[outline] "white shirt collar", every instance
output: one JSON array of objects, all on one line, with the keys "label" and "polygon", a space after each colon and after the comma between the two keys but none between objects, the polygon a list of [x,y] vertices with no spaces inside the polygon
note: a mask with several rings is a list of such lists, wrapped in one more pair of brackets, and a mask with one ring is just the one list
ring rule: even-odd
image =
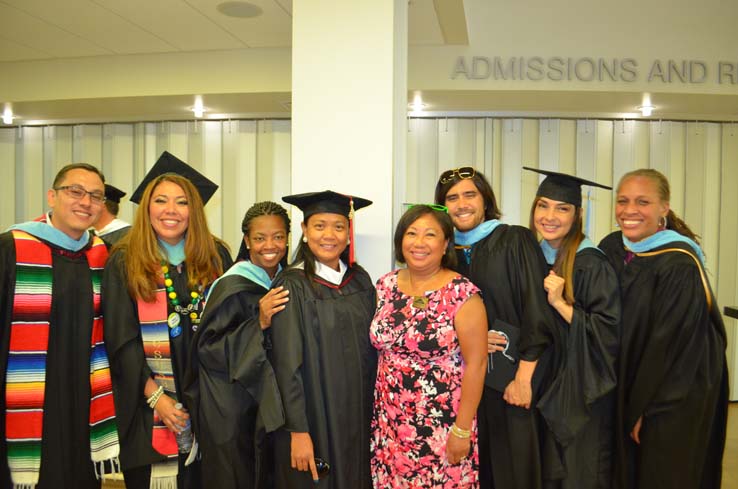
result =
[{"label": "white shirt collar", "polygon": [[103,228],[95,233],[99,236],[103,236],[131,225],[127,222],[117,218],[115,218]]},{"label": "white shirt collar", "polygon": [[339,260],[339,270],[337,271],[328,266],[327,266],[316,260],[315,263],[315,271],[316,275],[329,282],[336,285],[340,285],[346,272],[347,268],[343,261]]}]

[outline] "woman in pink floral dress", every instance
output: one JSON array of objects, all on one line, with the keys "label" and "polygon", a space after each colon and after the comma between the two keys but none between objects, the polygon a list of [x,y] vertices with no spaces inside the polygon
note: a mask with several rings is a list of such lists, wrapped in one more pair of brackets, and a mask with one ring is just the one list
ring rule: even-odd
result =
[{"label": "woman in pink floral dress", "polygon": [[453,226],[446,212],[419,204],[408,210],[398,224],[394,239],[396,259],[401,263],[407,263],[407,269],[387,273],[377,283],[378,305],[369,336],[379,353],[371,445],[373,455],[371,468],[374,488],[478,488],[478,461],[475,414],[482,392],[487,356],[487,324],[485,310],[477,288],[467,279],[450,270],[455,256],[453,245]]}]

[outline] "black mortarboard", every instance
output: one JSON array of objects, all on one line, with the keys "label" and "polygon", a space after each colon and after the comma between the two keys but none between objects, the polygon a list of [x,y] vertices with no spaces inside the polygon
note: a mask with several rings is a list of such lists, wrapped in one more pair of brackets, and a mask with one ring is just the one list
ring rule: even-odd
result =
[{"label": "black mortarboard", "polygon": [[105,194],[106,200],[117,203],[120,203],[121,199],[127,194],[123,191],[112,185],[105,183]]},{"label": "black mortarboard", "polygon": [[294,205],[301,209],[304,215],[305,220],[312,215],[318,213],[333,213],[342,215],[350,219],[354,216],[350,215],[351,210],[358,210],[372,204],[372,201],[358,197],[340,194],[329,190],[319,192],[312,192],[300,194],[289,195],[282,198],[284,202]]},{"label": "black mortarboard", "polygon": [[539,197],[545,197],[554,200],[568,203],[580,207],[582,203],[581,186],[586,185],[594,186],[606,189],[612,189],[612,187],[607,186],[578,177],[562,173],[528,167],[524,166],[524,169],[546,175],[546,177],[540,184],[536,196]]},{"label": "black mortarboard", "polygon": [[213,182],[193,168],[167,151],[164,151],[157,161],[141,182],[130,198],[133,203],[139,203],[148,184],[159,176],[168,173],[174,173],[186,178],[196,187],[204,204],[206,204],[218,188],[218,185]]},{"label": "black mortarboard", "polygon": [[354,236],[353,211],[372,205],[372,201],[358,197],[342,194],[328,190],[320,192],[312,192],[300,194],[289,195],[282,198],[284,202],[294,205],[301,209],[303,213],[305,222],[312,215],[319,213],[332,213],[342,215],[349,219],[349,231],[351,241],[349,247],[349,264],[351,265],[355,262],[354,253]]}]

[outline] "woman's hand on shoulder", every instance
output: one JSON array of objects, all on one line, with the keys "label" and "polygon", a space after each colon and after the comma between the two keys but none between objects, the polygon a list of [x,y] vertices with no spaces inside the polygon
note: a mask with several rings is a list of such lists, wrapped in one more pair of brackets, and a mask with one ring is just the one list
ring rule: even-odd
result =
[{"label": "woman's hand on shoulder", "polygon": [[283,286],[280,286],[272,289],[259,300],[259,320],[262,331],[270,327],[272,316],[285,308],[285,304],[289,301],[289,290],[285,290]]}]

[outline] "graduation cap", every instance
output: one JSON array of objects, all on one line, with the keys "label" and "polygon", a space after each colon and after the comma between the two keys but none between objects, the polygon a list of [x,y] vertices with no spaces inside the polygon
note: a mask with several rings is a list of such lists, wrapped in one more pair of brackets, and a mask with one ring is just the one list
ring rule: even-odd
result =
[{"label": "graduation cap", "polygon": [[314,214],[323,213],[330,213],[342,215],[349,219],[349,231],[351,240],[349,261],[351,266],[354,262],[354,228],[353,223],[354,211],[371,205],[372,201],[359,197],[342,194],[329,190],[318,192],[311,192],[286,196],[281,199],[285,202],[294,205],[302,211],[304,216],[304,221]]},{"label": "graduation cap", "polygon": [[127,194],[123,191],[112,185],[105,183],[105,194],[106,200],[116,203],[120,203],[121,199]]},{"label": "graduation cap", "polygon": [[168,173],[176,174],[188,179],[197,189],[204,204],[206,204],[218,188],[218,185],[213,182],[193,168],[167,151],[164,151],[157,161],[141,182],[130,198],[131,202],[139,204],[145,190],[149,183],[161,175]]},{"label": "graduation cap", "polygon": [[540,184],[536,196],[549,198],[554,200],[568,203],[580,207],[582,203],[581,188],[582,185],[589,185],[611,190],[613,188],[578,177],[562,173],[539,169],[523,166],[524,169],[546,175],[546,177]]}]

